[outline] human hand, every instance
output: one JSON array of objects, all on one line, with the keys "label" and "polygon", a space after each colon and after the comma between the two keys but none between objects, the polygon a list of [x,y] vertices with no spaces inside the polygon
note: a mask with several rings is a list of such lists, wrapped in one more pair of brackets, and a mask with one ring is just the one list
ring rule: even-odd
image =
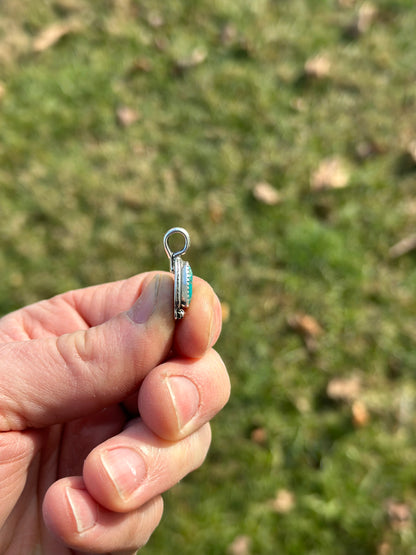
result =
[{"label": "human hand", "polygon": [[175,323],[172,316],[173,288],[171,275],[148,273],[121,281],[69,292],[21,309],[0,319],[0,553],[15,555],[36,553],[59,555],[82,552],[132,554],[146,542],[161,518],[163,505],[160,495],[203,462],[210,443],[209,421],[225,404],[229,395],[229,379],[220,357],[212,348],[220,334],[221,316],[219,301],[207,283],[195,277],[192,302],[184,319]]}]

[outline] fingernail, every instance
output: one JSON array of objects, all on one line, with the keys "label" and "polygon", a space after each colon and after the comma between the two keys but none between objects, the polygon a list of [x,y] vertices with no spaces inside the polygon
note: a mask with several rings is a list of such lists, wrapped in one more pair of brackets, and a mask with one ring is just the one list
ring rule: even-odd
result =
[{"label": "fingernail", "polygon": [[65,489],[66,493],[66,497],[75,521],[77,532],[81,534],[96,525],[98,513],[96,505],[87,501],[85,497],[85,491],[83,490],[68,487]]},{"label": "fingernail", "polygon": [[158,274],[146,285],[137,301],[127,313],[130,319],[135,323],[142,324],[148,321],[152,314],[159,311],[170,315],[172,311],[173,295],[173,284],[172,279],[168,276]]},{"label": "fingernail", "polygon": [[150,318],[156,307],[160,281],[160,276],[156,275],[145,287],[141,293],[139,298],[133,306],[127,313],[127,314],[134,322],[139,324],[144,323]]},{"label": "fingernail", "polygon": [[178,424],[178,430],[181,430],[196,414],[199,407],[200,401],[199,391],[191,380],[183,376],[172,376],[166,379],[166,383],[168,388],[176,415]]},{"label": "fingernail", "polygon": [[127,499],[138,489],[145,479],[147,474],[147,469],[143,457],[134,449],[126,447],[120,447],[105,451],[101,456],[101,461],[109,477],[113,483],[118,493],[122,499]]},{"label": "fingernail", "polygon": [[155,309],[158,295],[160,280],[160,276],[156,275],[144,289],[136,302],[127,314],[136,323],[145,323],[149,318]]}]

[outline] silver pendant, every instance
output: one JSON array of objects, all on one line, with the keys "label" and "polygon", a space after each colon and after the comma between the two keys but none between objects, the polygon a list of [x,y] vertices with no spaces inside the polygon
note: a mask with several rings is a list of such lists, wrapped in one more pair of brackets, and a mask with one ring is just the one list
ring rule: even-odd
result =
[{"label": "silver pendant", "polygon": [[[192,296],[192,286],[193,274],[190,264],[186,261],[182,260],[181,256],[185,253],[190,245],[190,238],[188,233],[184,228],[176,227],[169,230],[165,235],[163,241],[165,251],[170,261],[170,270],[174,275],[174,320],[183,318],[185,314],[185,308],[189,307]],[[183,236],[184,240],[184,246],[180,251],[173,252],[169,245],[169,239],[174,234],[179,234]]]}]

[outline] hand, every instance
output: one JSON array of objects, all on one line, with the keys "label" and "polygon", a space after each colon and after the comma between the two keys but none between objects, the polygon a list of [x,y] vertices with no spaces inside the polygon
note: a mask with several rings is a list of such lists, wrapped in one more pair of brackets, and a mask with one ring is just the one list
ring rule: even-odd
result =
[{"label": "hand", "polygon": [[209,421],[225,404],[229,395],[229,381],[222,360],[212,348],[220,333],[221,317],[219,301],[207,283],[195,277],[192,302],[184,319],[175,324],[172,313],[173,297],[172,275],[148,273],[122,281],[69,292],[11,313],[0,320],[0,553],[15,555],[36,553],[59,555],[82,552],[132,554],[145,543],[159,522],[162,512],[161,494],[202,463],[210,443]]}]

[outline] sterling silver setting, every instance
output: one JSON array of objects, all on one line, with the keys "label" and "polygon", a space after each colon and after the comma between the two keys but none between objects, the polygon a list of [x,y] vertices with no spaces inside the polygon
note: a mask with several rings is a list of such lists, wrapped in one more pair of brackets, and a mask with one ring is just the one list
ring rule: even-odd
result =
[{"label": "sterling silver setting", "polygon": [[[192,296],[192,288],[193,274],[190,264],[182,259],[182,255],[186,252],[190,245],[190,238],[188,232],[183,228],[179,227],[175,227],[167,231],[164,237],[163,242],[165,251],[170,261],[170,270],[174,275],[174,302],[173,300],[174,319],[178,320],[183,318],[185,314],[185,309],[189,307]],[[177,251],[172,251],[169,245],[169,241],[173,234],[181,234],[185,242],[183,248]]]}]

